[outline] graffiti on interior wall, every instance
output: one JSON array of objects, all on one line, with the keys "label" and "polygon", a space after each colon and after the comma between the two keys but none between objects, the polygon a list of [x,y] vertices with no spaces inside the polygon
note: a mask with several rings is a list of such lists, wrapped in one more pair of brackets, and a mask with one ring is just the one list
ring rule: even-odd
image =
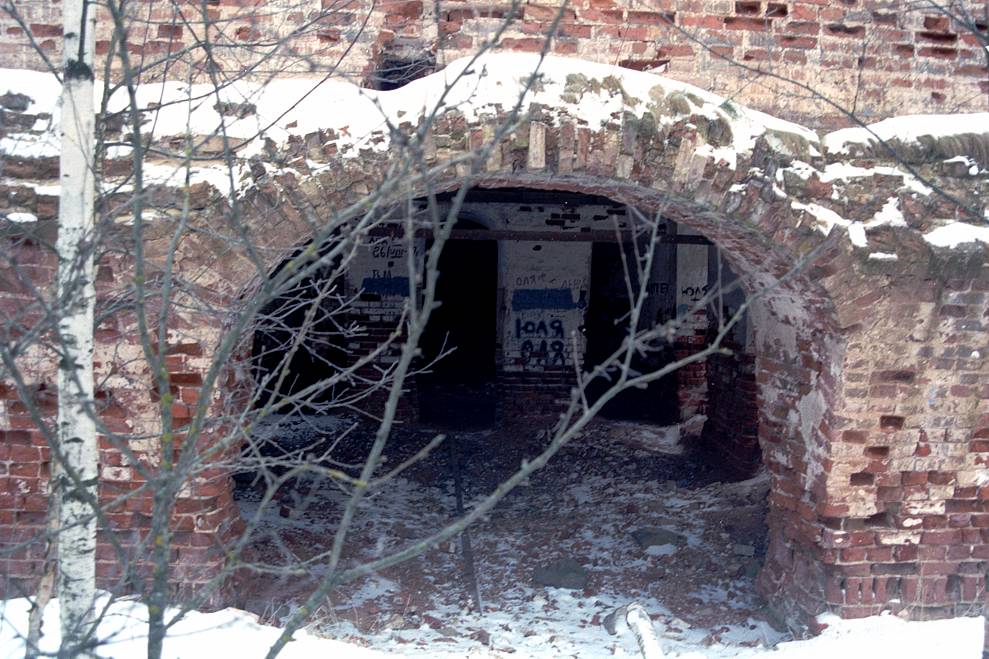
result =
[{"label": "graffiti on interior wall", "polygon": [[552,310],[563,311],[586,308],[587,304],[586,300],[587,294],[585,290],[580,290],[578,299],[574,302],[572,289],[566,288],[524,289],[520,288],[514,291],[512,297],[512,311],[517,312],[539,310]]},{"label": "graffiti on interior wall", "polygon": [[[524,320],[520,317],[515,318],[515,338],[521,341],[520,348],[522,366],[565,366],[567,361],[564,325],[562,318]],[[580,290],[574,301],[574,291],[568,287],[562,288],[521,288],[513,291],[511,306],[515,314],[537,311],[549,311],[564,312],[587,308],[587,290]],[[567,283],[579,283],[579,280],[568,280]]]},{"label": "graffiti on interior wall", "polygon": [[708,285],[702,286],[686,286],[681,289],[681,296],[692,301],[699,301],[708,291]]},{"label": "graffiti on interior wall", "polygon": [[[649,282],[646,287],[646,291],[648,295],[658,295],[665,296],[669,295],[670,285],[668,282]],[[687,295],[686,290],[683,295]]]},{"label": "graffiti on interior wall", "polygon": [[[410,288],[410,280],[407,275],[395,276],[394,271],[401,272],[405,270],[405,260],[408,255],[408,244],[404,241],[396,239],[383,239],[364,247],[358,260],[352,269],[353,274],[361,273],[361,293],[389,297],[397,296],[408,297]],[[423,242],[418,239],[412,250],[418,262],[422,257]]]},{"label": "graffiti on interior wall", "polygon": [[707,293],[709,289],[708,285],[699,286],[685,286],[680,289],[679,298],[679,302],[677,306],[677,314],[680,315],[687,313],[692,305],[703,298]]},{"label": "graffiti on interior wall", "polygon": [[363,279],[361,286],[364,293],[376,294],[384,296],[407,296],[409,292],[409,278],[405,276],[392,276],[389,274],[374,270],[370,276]]},{"label": "graffiti on interior wall", "polygon": [[515,327],[516,338],[564,338],[563,320],[559,319],[552,319],[548,322],[545,320],[534,320],[524,321],[520,318],[516,318]]},{"label": "graffiti on interior wall", "polygon": [[516,318],[515,325],[515,338],[522,340],[520,347],[521,361],[524,366],[566,365],[566,361],[563,320],[558,318],[548,319],[528,320],[524,321],[520,318]]},{"label": "graffiti on interior wall", "polygon": [[401,242],[381,242],[371,246],[371,254],[372,258],[389,259],[394,259],[405,258],[407,251],[407,247],[405,243]]}]

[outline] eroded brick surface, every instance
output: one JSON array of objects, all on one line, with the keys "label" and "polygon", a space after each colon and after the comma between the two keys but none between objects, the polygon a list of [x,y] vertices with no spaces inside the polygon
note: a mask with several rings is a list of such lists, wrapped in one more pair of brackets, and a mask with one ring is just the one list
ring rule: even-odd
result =
[{"label": "eroded brick surface", "polygon": [[[741,103],[812,126],[847,125],[841,112],[806,93],[806,85],[869,121],[896,114],[985,109],[989,81],[977,34],[950,20],[935,7],[893,1],[830,3],[816,0],[764,1],[703,0],[695,2],[662,1],[645,6],[625,0],[574,0],[562,13],[550,53],[642,70],[658,70],[667,75],[731,97]],[[409,48],[434,55],[439,66],[480,49],[511,12],[509,8],[447,1],[434,6],[417,1],[318,3],[210,2],[205,9],[197,2],[154,3],[147,0],[126,5],[133,20],[124,48],[135,62],[149,62],[196,44],[209,20],[220,66],[242,67],[251,56],[264,59],[261,72],[335,70],[358,79],[370,79],[391,51]],[[539,52],[560,8],[556,2],[525,2],[497,46],[506,51]],[[61,26],[59,7],[43,0],[28,0],[17,5],[36,43],[56,62],[60,60]],[[0,51],[6,66],[41,69],[45,64],[32,50],[23,26],[6,16],[0,19]],[[101,13],[96,39],[97,53],[105,57],[112,45],[110,21]],[[295,31],[290,48],[279,52],[269,46]],[[980,16],[980,6],[973,2],[968,15]],[[229,49],[251,45],[253,55]],[[182,63],[199,70],[199,60]]]},{"label": "eroded brick surface", "polygon": [[[646,133],[633,112],[598,128],[568,119],[566,106],[552,117],[529,107],[520,126],[504,139],[475,181],[479,186],[551,189],[594,194],[662,214],[705,235],[720,247],[750,296],[754,362],[731,367],[721,362],[706,365],[703,377],[710,384],[742,373],[739,395],[754,393],[759,412],[723,450],[732,455],[751,450],[753,424],[772,480],[769,553],[760,578],[761,589],[780,608],[805,614],[829,609],[851,618],[891,609],[918,616],[971,613],[982,609],[989,542],[989,478],[989,389],[986,251],[975,244],[955,250],[934,248],[920,237],[938,221],[960,214],[944,195],[919,193],[882,153],[800,155],[763,137],[731,167],[710,147],[717,135],[701,117],[678,114]],[[315,132],[311,138],[278,145],[277,159],[288,166],[273,175],[256,168],[252,187],[241,201],[248,231],[273,268],[311,232],[306,213],[329,213],[380,185],[390,160],[387,151],[369,151],[356,160],[332,156],[338,137]],[[9,545],[28,539],[43,526],[49,461],[44,438],[19,401],[26,395],[36,396],[50,415],[53,374],[50,354],[30,354],[28,390],[18,392],[8,381],[0,385],[0,465],[0,538]],[[209,469],[179,497],[177,581],[192,589],[218,571],[224,544],[237,528],[226,473]],[[99,375],[108,377],[101,397],[107,422],[154,437],[162,401],[140,359],[133,318],[121,314],[99,330]],[[248,297],[258,274],[236,243],[220,241],[207,231],[191,234],[179,246],[179,269],[197,283],[196,295],[225,304]],[[170,409],[177,419],[189,420],[224,319],[180,311],[169,331]],[[912,155],[915,169],[953,198],[983,209],[988,180],[943,162],[956,154]],[[847,220],[869,220],[892,198],[903,211],[904,223],[865,229],[870,247],[858,247],[838,228],[829,243],[814,225],[810,204],[840,209]],[[473,135],[491,135],[496,116],[477,120],[451,110],[431,130],[433,163],[466,154]],[[17,179],[50,179],[49,163],[42,159],[10,172],[0,204],[51,218],[56,201]],[[6,244],[39,286],[51,281],[53,261],[45,251],[16,234]],[[140,533],[148,529],[149,498],[137,496],[107,518],[115,534]],[[104,488],[133,487],[141,479],[112,444],[103,448]],[[231,362],[211,406],[232,405],[249,384],[247,371]],[[133,273],[126,259],[110,254],[101,264],[104,300]],[[28,579],[37,572],[39,546],[28,543],[6,562],[7,574]],[[29,298],[14,277],[4,277],[0,300],[4,313],[23,313]],[[204,185],[194,221],[205,227],[222,214],[225,201]],[[827,164],[846,159],[870,174],[836,179],[826,175]],[[454,189],[464,171],[449,167],[436,178],[437,189]],[[184,201],[174,189],[154,189],[155,204],[180,206]],[[150,263],[161,265],[163,234],[148,233]],[[313,173],[304,158],[315,143],[329,165]],[[751,30],[778,20],[759,12],[736,25]],[[151,462],[158,445],[153,438],[130,448]],[[792,266],[817,247],[821,253],[795,274]],[[831,29],[830,39],[856,39],[856,31]],[[876,248],[894,252],[897,260],[870,259]],[[107,557],[100,575],[113,578],[112,561]],[[538,123],[540,140],[521,140]],[[504,382],[526,392],[527,382]]]}]

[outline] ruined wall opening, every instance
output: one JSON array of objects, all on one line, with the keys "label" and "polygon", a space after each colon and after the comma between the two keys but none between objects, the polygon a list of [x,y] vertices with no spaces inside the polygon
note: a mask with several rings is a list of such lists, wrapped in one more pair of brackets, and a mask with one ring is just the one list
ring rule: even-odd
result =
[{"label": "ruined wall opening", "polygon": [[[318,385],[330,373],[342,369],[351,361],[345,343],[345,304],[342,294],[342,278],[329,276],[333,268],[329,265],[283,291],[259,311],[252,338],[250,363],[256,385],[252,406],[258,409],[291,397],[290,410],[308,414],[326,413],[326,407],[341,393],[343,385],[324,387]],[[276,275],[290,260],[286,259],[275,270]]]},{"label": "ruined wall opening", "polygon": [[[403,472],[401,487],[381,493],[352,532],[353,552],[374,552],[382,537],[416,539],[454,514],[455,491],[466,502],[485,495],[545,446],[556,417],[575,383],[620,346],[628,326],[629,289],[647,292],[639,328],[646,329],[681,315],[679,330],[657,349],[632,361],[635,372],[654,370],[706,344],[722,313],[732,315],[747,298],[739,287],[709,305],[695,305],[716,282],[732,284],[737,278],[712,242],[683,224],[663,218],[652,269],[644,278],[629,271],[642,256],[643,238],[629,229],[637,219],[628,206],[603,197],[578,193],[521,189],[491,189],[470,192],[439,261],[436,297],[441,303],[430,321],[408,397],[414,400],[391,435],[387,466],[404,463],[439,433],[447,435],[443,445]],[[687,369],[623,393],[545,468],[512,493],[472,532],[478,587],[489,602],[547,586],[602,593],[605,600],[629,595],[654,599],[695,625],[712,615],[730,619],[741,608],[759,608],[753,583],[767,552],[768,474],[751,479],[761,461],[743,474],[728,463],[727,436],[756,416],[756,388],[737,386],[743,376],[728,356],[715,370]],[[393,328],[410,291],[399,267],[406,255],[397,240],[381,234],[348,267],[341,295],[357,302],[348,309],[346,326]],[[317,417],[305,410],[263,428],[265,441],[307,451],[335,467],[355,464],[374,436],[376,407],[369,397],[359,415],[348,409]],[[260,545],[282,548],[288,556],[326,551],[341,509],[342,494],[330,478],[288,484]],[[465,596],[456,547],[447,547],[410,565],[389,568],[378,577],[397,586],[372,604],[384,610],[399,605],[399,591],[433,602],[451,603]],[[305,588],[299,581],[259,577],[243,607],[260,609],[272,597],[299,597]],[[332,602],[361,624],[380,624],[364,603],[337,592]],[[736,357],[754,360],[751,328],[743,321],[732,337]],[[304,523],[305,532],[285,532],[285,519]],[[712,607],[701,591],[718,593],[721,603]],[[605,391],[598,383],[587,391],[592,402]],[[368,348],[353,340],[348,348],[362,354]]]}]

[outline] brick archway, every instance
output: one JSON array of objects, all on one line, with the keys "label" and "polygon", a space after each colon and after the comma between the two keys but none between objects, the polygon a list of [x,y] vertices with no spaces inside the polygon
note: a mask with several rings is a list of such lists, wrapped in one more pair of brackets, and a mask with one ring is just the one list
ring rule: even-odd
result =
[{"label": "brick archway", "polygon": [[[772,211],[778,202],[767,204],[760,197],[748,196],[752,209],[730,216],[720,209],[730,201],[707,206],[701,194],[694,199],[656,184],[646,188],[615,175],[561,177],[554,171],[517,172],[489,173],[477,178],[474,185],[484,188],[523,188],[594,194],[650,212],[658,212],[705,235],[719,246],[741,278],[748,295],[757,297],[752,308],[756,338],[760,448],[772,480],[767,560],[759,581],[762,591],[781,609],[800,618],[839,603],[827,602],[826,583],[836,578],[821,561],[818,541],[825,529],[824,512],[829,506],[827,482],[832,464],[833,410],[839,407],[840,384],[845,354],[845,339],[840,330],[836,305],[831,293],[814,279],[842,254],[837,244],[795,273],[798,249],[805,252],[825,241],[825,236],[813,231],[795,231],[789,241],[785,232],[767,230],[758,220],[769,217],[780,227],[779,217]],[[297,185],[304,190],[308,181],[302,180]]]},{"label": "brick archway", "polygon": [[[760,446],[773,479],[769,553],[758,583],[776,607],[800,619],[827,609],[851,617],[908,609],[915,615],[941,615],[981,610],[985,579],[978,566],[987,541],[968,516],[953,523],[970,525],[967,530],[919,531],[916,524],[948,525],[943,500],[928,507],[899,501],[905,477],[948,479],[957,497],[974,497],[978,452],[959,456],[951,468],[923,470],[893,455],[927,450],[922,380],[958,381],[959,374],[929,371],[931,348],[954,330],[937,326],[941,303],[955,295],[946,288],[978,296],[980,274],[972,262],[951,261],[941,273],[932,274],[931,248],[919,245],[907,228],[898,233],[909,245],[898,263],[874,263],[838,230],[837,240],[803,272],[778,286],[797,260],[825,240],[800,204],[820,191],[786,194],[765,173],[797,159],[786,147],[760,139],[731,166],[708,144],[690,116],[646,140],[632,139],[640,122],[627,116],[624,121],[595,130],[567,122],[524,122],[515,132],[530,134],[525,149],[508,138],[472,183],[480,187],[520,187],[588,193],[663,213],[703,234],[720,246],[750,292],[769,291],[755,309]],[[323,173],[264,179],[267,185],[330,208],[371,187],[388,158],[366,154],[359,162],[342,158]],[[470,121],[455,112],[436,123],[431,138],[449,143],[461,135],[459,154],[492,133],[498,117]],[[957,543],[966,557],[930,568],[921,555],[947,556],[946,543]],[[980,432],[975,407],[967,404],[962,435]],[[456,174],[437,180],[436,189],[452,189],[459,184]],[[912,345],[908,367],[901,368],[905,345]],[[259,196],[259,218],[271,210]],[[902,396],[917,403],[881,402]],[[917,410],[912,418],[898,412],[903,409]]]},{"label": "brick archway", "polygon": [[[952,615],[982,612],[989,547],[989,479],[985,313],[988,291],[985,248],[943,249],[930,239],[933,218],[954,217],[943,201],[905,184],[911,177],[866,149],[857,162],[873,166],[872,183],[836,190],[824,167],[846,157],[799,127],[725,105],[698,90],[673,89],[658,76],[572,61],[556,61],[550,73],[560,79],[522,106],[519,121],[475,170],[471,184],[579,191],[662,212],[718,243],[752,293],[769,291],[756,310],[761,443],[773,480],[770,556],[759,582],[778,607],[807,614],[830,609],[849,617],[901,609],[912,615]],[[237,228],[257,249],[252,257],[238,240],[223,239],[226,199],[205,183],[194,185],[194,228],[179,245],[176,267],[202,300],[237,301],[323,218],[376,190],[395,161],[385,148],[393,137],[382,128],[358,141],[328,126],[274,145],[264,160],[241,161],[247,175],[238,202],[244,223]],[[222,544],[236,519],[224,470],[206,470],[180,496],[177,581],[192,587],[206,582],[223,567]],[[420,143],[427,163],[436,168],[435,189],[461,186],[471,152],[497,135],[506,103],[464,97],[434,121]],[[134,356],[133,321],[123,317],[98,340],[102,373],[125,372],[107,385],[107,417],[136,436],[155,436],[158,399],[133,383],[150,380]],[[206,395],[217,410],[244,379],[236,370],[215,390],[200,391],[223,326],[215,316],[179,313],[170,329],[169,366],[178,399],[176,413]],[[873,259],[868,247],[847,238],[842,223],[835,222],[838,240],[807,270],[776,287],[795,262],[825,239],[817,227],[829,204],[840,208],[889,258]],[[22,537],[35,529],[46,478],[40,467],[12,481],[6,537]],[[983,209],[989,177],[954,173],[937,159],[914,164],[931,180]],[[44,441],[25,412],[7,405],[0,430],[30,446],[23,458],[40,466]],[[136,536],[147,530],[149,497],[137,497],[112,521]],[[126,490],[138,480],[116,452],[104,453],[104,480]],[[903,224],[861,227],[888,199],[902,208]],[[147,235],[150,262],[163,264],[169,231],[155,228]],[[113,274],[126,281],[131,266],[124,257],[110,256],[103,295],[111,297]],[[155,190],[155,203],[181,208],[185,193],[164,185]],[[36,259],[40,278],[51,278],[51,259],[27,245],[25,260]],[[502,68],[500,99],[513,96],[521,83]],[[12,566],[12,576],[30,577],[33,558]],[[40,215],[41,202],[32,190],[23,207]],[[405,95],[385,96],[394,111]],[[103,560],[108,578],[113,575],[113,557]],[[408,112],[410,135],[420,115]],[[442,87],[442,77],[416,83]],[[595,123],[581,112],[594,106]]]}]

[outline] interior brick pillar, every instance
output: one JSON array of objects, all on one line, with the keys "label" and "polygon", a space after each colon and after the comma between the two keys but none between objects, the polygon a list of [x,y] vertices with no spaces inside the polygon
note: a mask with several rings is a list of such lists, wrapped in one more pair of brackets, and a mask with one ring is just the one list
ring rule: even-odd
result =
[{"label": "interior brick pillar", "polygon": [[729,355],[714,355],[706,360],[707,397],[707,416],[702,435],[705,451],[741,478],[752,476],[762,464],[758,438],[759,425],[755,357],[744,352],[745,348],[729,340],[723,345],[733,352]]},{"label": "interior brick pillar", "polygon": [[[696,303],[704,297],[708,288],[708,263],[709,249],[707,245],[678,244],[676,248],[676,312],[680,326],[674,342],[675,359],[684,359],[704,348],[706,343],[709,324],[707,308],[694,309]],[[704,361],[697,361],[680,368],[676,371],[678,399],[681,420],[687,420],[696,414],[705,414],[707,410],[707,388],[706,365]],[[680,226],[677,231],[679,235],[701,235],[688,227]]]}]

